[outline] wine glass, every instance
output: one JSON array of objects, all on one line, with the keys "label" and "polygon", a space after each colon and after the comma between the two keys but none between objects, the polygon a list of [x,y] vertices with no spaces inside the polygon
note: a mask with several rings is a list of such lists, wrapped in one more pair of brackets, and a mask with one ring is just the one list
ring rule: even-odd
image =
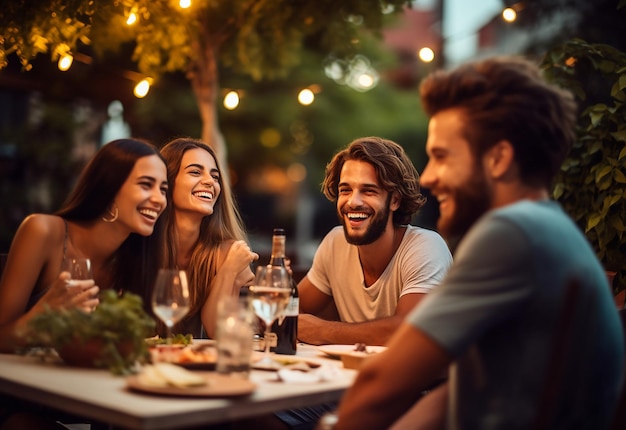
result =
[{"label": "wine glass", "polygon": [[[79,280],[93,280],[93,276],[90,259],[81,257],[65,257],[62,266],[62,271],[67,271],[70,275],[70,279],[66,281],[66,286],[72,288],[77,287],[77,284],[72,281]],[[94,307],[83,306],[82,309],[88,312],[93,311]]]},{"label": "wine glass", "polygon": [[[93,279],[92,271],[91,266],[91,262],[89,258],[64,258],[63,263],[62,271],[66,271],[69,272],[72,280],[89,280]],[[69,282],[68,285],[73,286]]]},{"label": "wine glass", "polygon": [[291,287],[289,274],[284,266],[278,266],[266,265],[268,266],[258,266],[254,282],[249,288],[249,296],[250,302],[257,316],[263,320],[265,324],[265,349],[263,359],[258,362],[256,366],[270,368],[277,368],[281,365],[270,357],[270,348],[271,328],[273,323],[284,311],[289,303],[291,291]]},{"label": "wine glass", "polygon": [[166,342],[170,346],[172,338],[172,327],[179,321],[189,312],[190,304],[189,292],[186,274],[184,270],[168,269],[160,269],[158,273],[154,288],[152,295],[152,308],[156,316],[166,325],[167,335]]}]

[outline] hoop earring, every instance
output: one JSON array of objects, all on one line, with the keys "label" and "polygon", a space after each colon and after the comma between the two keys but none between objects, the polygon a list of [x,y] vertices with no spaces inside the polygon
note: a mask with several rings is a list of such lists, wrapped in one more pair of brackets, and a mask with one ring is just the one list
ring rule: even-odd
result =
[{"label": "hoop earring", "polygon": [[101,218],[104,222],[111,223],[115,222],[118,218],[119,212],[118,214],[118,209],[116,206],[114,213],[111,209],[107,209],[108,213],[110,216],[111,217],[107,219],[105,215]]}]

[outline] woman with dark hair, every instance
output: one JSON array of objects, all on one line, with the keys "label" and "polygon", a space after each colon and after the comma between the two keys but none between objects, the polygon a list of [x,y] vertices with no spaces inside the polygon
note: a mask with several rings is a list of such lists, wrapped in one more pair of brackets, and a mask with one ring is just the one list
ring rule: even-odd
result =
[{"label": "woman with dark hair", "polygon": [[[0,283],[0,352],[12,352],[24,344],[18,333],[20,328],[25,326],[29,320],[47,307],[58,308],[73,306],[92,308],[99,303],[95,295],[99,290],[112,288],[142,295],[146,301],[160,263],[161,237],[158,219],[166,208],[167,178],[165,164],[157,149],[149,143],[134,139],[121,139],[110,142],[99,151],[82,172],[75,187],[60,210],[54,214],[32,214],[25,218],[15,234]],[[66,257],[89,257],[92,265],[93,280],[73,281],[78,287],[68,288],[69,273],[60,271]]]},{"label": "woman with dark hair", "polygon": [[190,138],[178,138],[165,145],[160,151],[167,165],[171,209],[165,217],[167,244],[165,262],[167,266],[186,270],[190,288],[191,308],[185,319],[174,328],[176,332],[184,334],[190,333],[195,337],[214,337],[216,312],[219,298],[226,295],[238,296],[240,288],[254,279],[250,265],[259,255],[251,251],[246,241],[246,233],[228,182],[223,180],[222,172],[213,149],[201,141]]}]

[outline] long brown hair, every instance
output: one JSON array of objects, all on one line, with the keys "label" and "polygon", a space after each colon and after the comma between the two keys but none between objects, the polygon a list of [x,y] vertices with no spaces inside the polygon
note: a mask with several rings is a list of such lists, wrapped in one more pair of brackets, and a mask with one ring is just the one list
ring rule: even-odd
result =
[{"label": "long brown hair", "polygon": [[[55,214],[67,220],[77,222],[89,222],[108,215],[107,211],[138,160],[143,157],[155,155],[164,161],[156,147],[150,143],[142,140],[129,138],[111,141],[101,148],[83,170],[74,188],[62,206]],[[115,282],[114,288],[121,291],[130,291],[141,296],[147,310],[150,310],[151,291],[160,265],[164,223],[162,215],[157,222],[151,235],[147,236],[131,233],[118,249],[114,256],[112,271]]]},{"label": "long brown hair", "polygon": [[168,198],[171,208],[165,219],[167,244],[165,248],[165,265],[174,268],[176,264],[178,237],[175,222],[174,212],[176,208],[172,198],[176,184],[175,180],[179,172],[183,156],[186,151],[197,148],[207,151],[215,160],[220,176],[221,192],[214,206],[214,214],[204,217],[201,222],[199,238],[193,250],[187,272],[188,281],[190,289],[191,305],[190,311],[185,319],[176,327],[177,331],[184,334],[191,333],[197,337],[201,327],[200,317],[201,309],[209,294],[218,267],[220,246],[226,240],[246,240],[245,229],[228,181],[223,181],[224,176],[217,156],[212,148],[200,140],[189,138],[177,138],[163,146],[161,153],[166,162],[169,187]]}]

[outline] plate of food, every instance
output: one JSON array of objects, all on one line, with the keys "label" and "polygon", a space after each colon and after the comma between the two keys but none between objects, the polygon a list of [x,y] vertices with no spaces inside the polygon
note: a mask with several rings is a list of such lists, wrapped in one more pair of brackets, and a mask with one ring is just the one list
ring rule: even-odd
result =
[{"label": "plate of food", "polygon": [[248,380],[210,372],[192,372],[178,365],[170,363],[156,363],[156,364],[144,366],[140,373],[126,378],[126,387],[131,390],[151,394],[195,397],[228,397],[248,395],[256,389],[256,384]]},{"label": "plate of food", "polygon": [[260,361],[264,354],[256,352],[253,352],[251,367],[258,370],[276,371],[285,368],[290,368],[297,370],[307,371],[321,367],[321,364],[312,360],[297,357],[288,355],[272,355],[273,361],[278,362],[278,367],[265,365]]},{"label": "plate of food", "polygon": [[367,345],[360,343],[349,345],[342,345],[338,344],[332,345],[321,345],[317,347],[317,350],[333,358],[340,359],[342,355],[349,355],[357,352],[365,354],[373,354],[381,352],[387,349],[385,346],[373,346]]},{"label": "plate of food", "polygon": [[192,344],[185,345],[177,344],[166,345],[162,344],[154,345],[149,348],[152,363],[173,363],[191,370],[212,370],[215,368],[217,359],[217,350],[214,342],[195,342]]}]

